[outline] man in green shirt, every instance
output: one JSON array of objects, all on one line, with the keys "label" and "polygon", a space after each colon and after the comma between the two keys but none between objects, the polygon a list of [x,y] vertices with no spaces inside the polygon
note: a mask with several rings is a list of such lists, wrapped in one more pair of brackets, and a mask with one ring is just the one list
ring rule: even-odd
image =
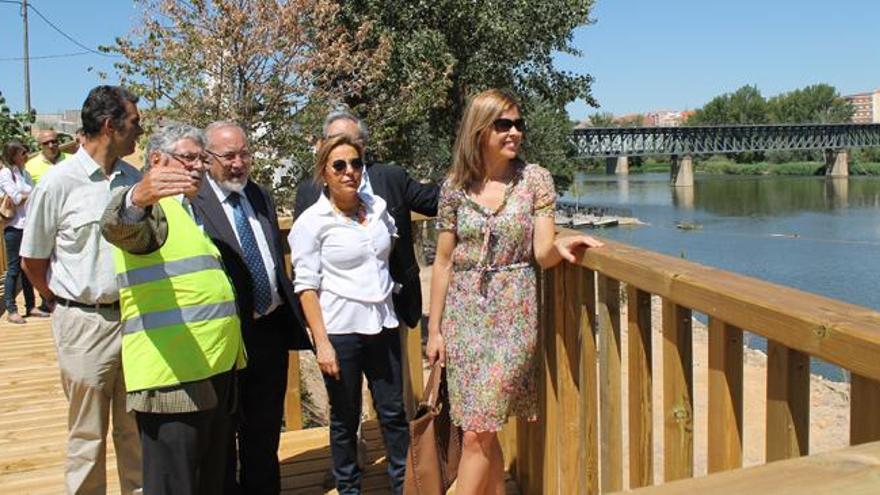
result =
[{"label": "man in green shirt", "polygon": [[39,131],[37,138],[39,144],[41,148],[41,152],[26,163],[25,168],[32,178],[36,185],[44,173],[52,166],[68,158],[70,155],[60,151],[57,133],[51,129]]}]

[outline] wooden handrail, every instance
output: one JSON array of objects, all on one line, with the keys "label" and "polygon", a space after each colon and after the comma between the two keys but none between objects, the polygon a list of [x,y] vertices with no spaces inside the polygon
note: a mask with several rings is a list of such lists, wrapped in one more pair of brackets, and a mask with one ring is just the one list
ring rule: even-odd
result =
[{"label": "wooden handrail", "polygon": [[771,339],[788,347],[832,363],[874,380],[880,380],[880,315],[877,311],[765,281],[701,265],[681,259],[603,239],[607,247],[589,251],[580,264],[584,267],[674,302],[679,305],[709,315],[727,323]]}]

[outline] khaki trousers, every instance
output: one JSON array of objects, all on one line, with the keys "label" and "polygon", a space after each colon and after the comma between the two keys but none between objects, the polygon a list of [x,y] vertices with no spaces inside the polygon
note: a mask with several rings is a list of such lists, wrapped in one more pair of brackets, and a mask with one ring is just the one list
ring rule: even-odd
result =
[{"label": "khaki trousers", "polygon": [[120,486],[123,494],[141,493],[142,481],[141,449],[137,427],[133,415],[126,412],[126,396],[121,359],[122,337],[119,310],[104,308],[98,309],[58,306],[52,314],[52,330],[56,346],[62,386],[69,402],[68,419],[68,439],[65,474],[66,493],[80,495],[103,495],[107,492],[106,469],[106,437],[112,420],[112,435],[116,456]]}]

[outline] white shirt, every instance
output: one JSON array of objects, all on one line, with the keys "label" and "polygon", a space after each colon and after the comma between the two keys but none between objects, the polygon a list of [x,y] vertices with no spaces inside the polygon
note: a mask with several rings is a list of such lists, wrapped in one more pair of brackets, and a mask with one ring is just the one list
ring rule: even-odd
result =
[{"label": "white shirt", "polygon": [[[268,237],[264,231],[244,191],[240,195],[240,202],[255,237],[267,273],[272,299],[269,307],[263,315],[254,311],[254,318],[258,318],[274,311],[281,303],[281,298],[278,289],[278,283],[275,270],[275,263],[268,245]],[[236,236],[237,240],[241,246],[239,231],[237,231],[233,208],[228,199],[231,192],[224,189],[207,173],[205,178],[213,189]]]},{"label": "white shirt", "polygon": [[115,188],[133,186],[141,179],[141,172],[122,160],[117,160],[109,176],[105,176],[102,167],[81,147],[76,154],[49,169],[29,197],[20,255],[29,258],[50,259],[48,285],[55,295],[87,304],[116,302],[119,297],[111,246],[101,235],[100,220]]},{"label": "white shirt", "polygon": [[317,290],[327,334],[377,334],[384,328],[396,328],[399,323],[394,311],[392,297],[394,283],[390,275],[388,260],[397,231],[384,199],[360,192],[360,197],[367,207],[367,219],[365,224],[356,224],[335,211],[327,197],[321,194],[317,202],[303,212],[294,224],[288,238],[291,248],[291,260],[295,270],[294,291]]},{"label": "white shirt", "polygon": [[27,203],[22,204],[22,196],[31,192],[34,184],[30,175],[27,171],[23,171],[14,166],[5,166],[0,169],[0,191],[5,195],[10,196],[12,201],[16,205],[14,218],[6,223],[6,227],[12,227],[18,229],[24,229],[26,215]]}]

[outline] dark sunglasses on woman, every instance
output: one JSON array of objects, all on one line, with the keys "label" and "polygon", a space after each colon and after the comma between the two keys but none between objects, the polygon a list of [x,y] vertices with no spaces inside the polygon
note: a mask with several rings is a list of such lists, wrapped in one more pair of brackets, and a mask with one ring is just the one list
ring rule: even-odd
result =
[{"label": "dark sunglasses on woman", "polygon": [[356,158],[349,161],[344,160],[340,159],[336,160],[331,163],[331,167],[337,172],[344,172],[349,164],[353,170],[358,171],[363,170],[364,164],[361,158]]},{"label": "dark sunglasses on woman", "polygon": [[522,117],[515,120],[505,118],[500,118],[493,121],[494,130],[500,133],[509,132],[514,126],[521,132],[525,132],[525,121]]}]

